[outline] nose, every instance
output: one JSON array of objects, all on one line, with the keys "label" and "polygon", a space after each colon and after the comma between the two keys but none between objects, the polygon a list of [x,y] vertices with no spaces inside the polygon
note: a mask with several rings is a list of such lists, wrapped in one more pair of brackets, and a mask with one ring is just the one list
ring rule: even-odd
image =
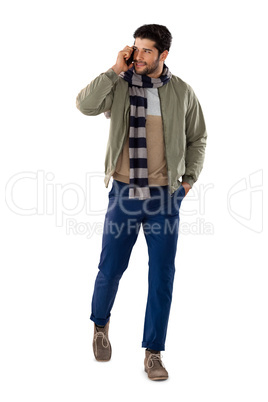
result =
[{"label": "nose", "polygon": [[138,61],[142,61],[143,59],[142,52],[140,50],[136,50],[135,53],[135,59]]}]

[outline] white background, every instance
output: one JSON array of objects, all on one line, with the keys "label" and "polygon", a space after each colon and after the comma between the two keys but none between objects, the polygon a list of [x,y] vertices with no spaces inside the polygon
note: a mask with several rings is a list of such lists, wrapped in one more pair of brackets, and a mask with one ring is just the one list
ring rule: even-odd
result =
[{"label": "white background", "polygon": [[[6,402],[22,400],[33,401],[103,401],[114,397],[119,401],[153,400],[160,401],[175,397],[181,401],[267,401],[268,348],[267,305],[267,226],[265,222],[265,186],[267,167],[267,18],[264,1],[220,1],[134,2],[46,1],[26,1],[12,1],[1,7],[1,140],[1,259],[1,400]],[[181,231],[178,243],[173,301],[163,361],[170,374],[169,381],[156,383],[149,381],[143,370],[144,350],[141,345],[147,288],[148,254],[142,229],[133,249],[128,269],[122,279],[112,314],[110,329],[113,357],[109,363],[96,363],[91,347],[93,324],[89,319],[91,299],[101,248],[101,230],[111,182],[108,189],[104,186],[104,162],[109,125],[104,116],[86,117],[75,108],[76,96],[91,80],[114,64],[119,50],[133,43],[133,31],[145,23],[158,23],[168,26],[174,39],[166,63],[172,72],[192,86],[201,104],[207,125],[208,137],[205,165],[198,181],[184,200],[181,209]],[[90,215],[83,207],[78,212],[77,201],[83,202],[83,195],[92,210],[101,210],[100,215]],[[96,228],[90,237],[82,231],[86,223]],[[77,231],[68,232],[68,222],[74,224]],[[26,216],[26,210],[38,207],[38,211]],[[93,178],[85,185],[86,175]]]}]

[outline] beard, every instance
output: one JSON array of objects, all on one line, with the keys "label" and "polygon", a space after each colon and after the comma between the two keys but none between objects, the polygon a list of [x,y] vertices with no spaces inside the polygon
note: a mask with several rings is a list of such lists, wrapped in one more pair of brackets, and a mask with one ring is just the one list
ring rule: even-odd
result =
[{"label": "beard", "polygon": [[160,56],[155,62],[149,65],[148,66],[146,62],[144,69],[138,72],[135,67],[135,63],[134,66],[135,72],[140,75],[147,75],[152,74],[158,69],[159,65],[159,62]]}]

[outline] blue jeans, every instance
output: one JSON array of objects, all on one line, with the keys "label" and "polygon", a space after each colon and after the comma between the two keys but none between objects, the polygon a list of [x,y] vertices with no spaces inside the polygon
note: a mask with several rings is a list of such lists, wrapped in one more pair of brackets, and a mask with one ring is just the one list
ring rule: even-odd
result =
[{"label": "blue jeans", "polygon": [[182,200],[185,195],[184,187],[180,186],[171,196],[168,191],[168,186],[150,186],[151,198],[146,200],[128,199],[129,184],[113,179],[112,187],[108,195],[109,201],[104,223],[101,255],[92,300],[92,311],[90,319],[98,325],[105,325],[109,320],[121,277],[128,266],[132,249],[137,239],[140,227],[142,225],[148,249],[149,259],[148,296],[145,317],[142,347],[160,351],[165,349],[165,342],[171,303],[175,270],[175,260],[179,227],[179,211]]}]

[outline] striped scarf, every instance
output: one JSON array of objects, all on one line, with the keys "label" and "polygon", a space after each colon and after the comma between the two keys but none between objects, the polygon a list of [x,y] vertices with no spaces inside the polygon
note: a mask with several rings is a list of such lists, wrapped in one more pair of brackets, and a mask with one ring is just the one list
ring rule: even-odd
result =
[{"label": "striped scarf", "polygon": [[168,83],[172,75],[171,74],[167,66],[164,64],[163,74],[158,78],[151,78],[145,75],[141,75],[136,73],[133,66],[128,71],[120,73],[120,77],[129,83],[130,109],[129,149],[130,172],[129,183],[129,198],[139,198],[140,200],[144,199],[151,198],[148,180],[147,152],[146,131],[147,93],[146,88],[158,88]]}]

